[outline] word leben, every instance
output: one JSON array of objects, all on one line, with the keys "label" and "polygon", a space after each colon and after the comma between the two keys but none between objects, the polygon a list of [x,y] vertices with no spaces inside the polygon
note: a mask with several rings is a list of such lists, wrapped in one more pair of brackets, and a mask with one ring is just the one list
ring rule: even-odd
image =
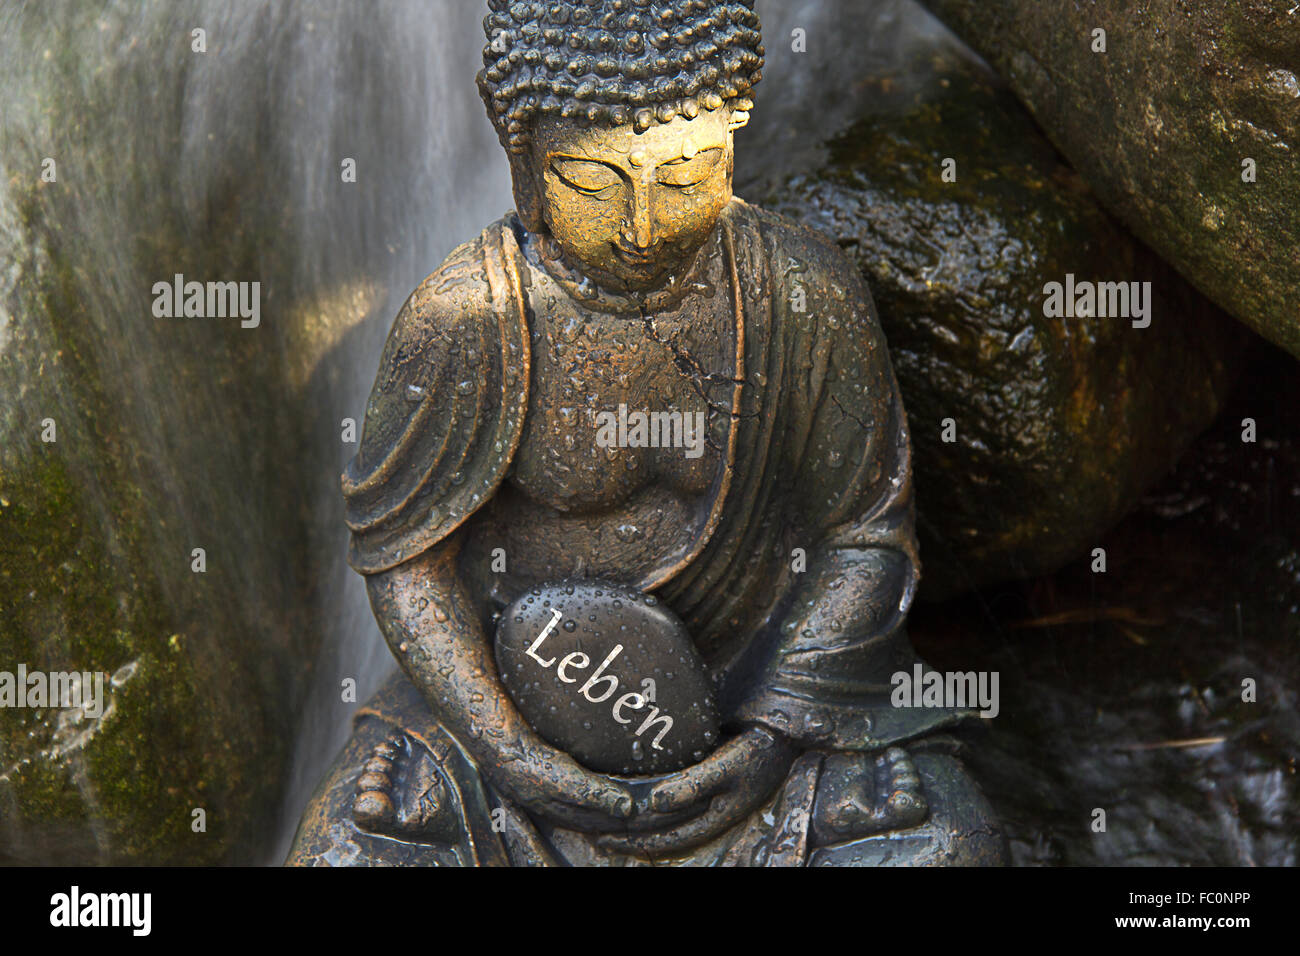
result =
[{"label": "word leben", "polygon": [[[618,691],[621,683],[616,675],[604,673],[623,651],[623,645],[618,643],[578,689],[579,693],[591,703],[603,703]],[[663,725],[650,744],[655,750],[663,750],[661,742],[673,725],[673,718],[652,705],[648,715],[634,733],[638,738],[657,723]],[[574,651],[564,656],[556,667],[556,675],[561,682],[568,684],[577,683],[578,678],[569,672],[585,670],[591,663],[590,657],[582,651]],[[623,716],[624,710],[640,711],[648,702],[644,695],[636,692],[626,692],[613,702],[611,713],[614,720],[625,725],[632,723],[632,718]],[[545,659],[538,652],[562,616],[560,608],[552,608],[552,618],[525,652],[546,670],[556,664],[556,658]],[[593,696],[591,690],[602,683],[607,687],[599,696]]]}]

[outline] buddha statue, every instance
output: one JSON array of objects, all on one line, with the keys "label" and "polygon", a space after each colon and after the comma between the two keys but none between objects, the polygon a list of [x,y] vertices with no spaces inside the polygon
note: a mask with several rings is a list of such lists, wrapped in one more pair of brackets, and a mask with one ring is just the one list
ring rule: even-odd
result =
[{"label": "buddha statue", "polygon": [[[364,575],[372,609],[402,672],[358,713],[353,736],[306,809],[288,862],[300,865],[838,865],[999,863],[1005,846],[986,802],[960,763],[954,729],[972,714],[961,707],[893,706],[890,675],[920,667],[904,628],[918,579],[907,427],[884,339],[862,278],[830,238],[732,197],[733,134],[747,122],[764,55],[752,0],[490,0],[479,90],[510,161],[516,210],[458,248],[411,295],[394,321],[370,397],[359,451],[343,476],[352,568]],[[680,637],[709,691],[720,732],[655,773],[613,772],[558,745],[506,686],[500,636],[533,600],[555,615],[514,660],[557,668],[543,640],[565,638],[566,596],[583,592],[583,618],[625,633],[635,609],[639,636],[617,645],[649,656]],[[661,737],[642,732],[659,709],[649,680],[602,702],[600,719],[652,757]],[[587,694],[602,652],[580,644],[559,663],[558,693]],[[655,441],[628,423],[637,412],[664,425]],[[673,685],[673,664],[658,672],[661,695]]]}]

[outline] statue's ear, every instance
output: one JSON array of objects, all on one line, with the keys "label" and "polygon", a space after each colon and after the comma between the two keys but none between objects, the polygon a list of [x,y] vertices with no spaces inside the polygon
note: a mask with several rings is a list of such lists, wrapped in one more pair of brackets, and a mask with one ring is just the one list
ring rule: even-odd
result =
[{"label": "statue's ear", "polygon": [[547,231],[543,213],[543,192],[530,154],[509,153],[508,158],[513,184],[513,189],[518,217],[526,230],[531,233],[539,233]]},{"label": "statue's ear", "polygon": [[[532,167],[530,154],[518,154],[507,151],[507,155],[512,177],[517,214],[525,229],[532,233],[545,232],[541,186]],[[494,117],[492,92],[487,82],[485,71],[480,70],[476,76],[476,84],[490,118]],[[505,147],[504,135],[498,126],[498,136]]]}]

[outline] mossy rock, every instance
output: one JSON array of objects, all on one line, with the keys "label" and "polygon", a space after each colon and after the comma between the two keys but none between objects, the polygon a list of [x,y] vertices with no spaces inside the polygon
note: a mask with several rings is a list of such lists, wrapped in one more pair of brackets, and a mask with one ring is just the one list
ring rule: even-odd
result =
[{"label": "mossy rock", "polygon": [[[54,2],[16,14],[0,41],[13,106],[0,121],[0,378],[0,653],[0,671],[104,672],[106,707],[97,718],[68,707],[0,707],[0,861],[30,864],[169,864],[250,863],[268,859],[280,826],[285,784],[321,633],[312,594],[320,545],[313,508],[323,484],[336,499],[337,424],[321,430],[316,401],[294,377],[290,348],[299,332],[263,292],[263,324],[244,330],[237,319],[160,320],[152,311],[152,285],[179,272],[202,280],[283,277],[285,249],[263,237],[285,232],[276,179],[260,162],[255,135],[225,144],[208,180],[187,179],[183,162],[189,49],[168,31],[165,4],[99,10]],[[57,159],[57,178],[41,180],[44,157]],[[205,549],[205,572],[194,570],[194,548]],[[281,282],[281,301],[291,305],[293,290]]]},{"label": "mossy rock", "polygon": [[[1188,4],[1179,0],[1095,0],[1089,3],[1044,3],[1039,0],[924,0],[928,6],[1000,71],[1052,140],[1094,190],[1103,204],[1209,297],[1265,337],[1300,357],[1300,144],[1300,24],[1293,0]],[[1247,181],[1246,160],[1253,161],[1253,183]]]},{"label": "mossy rock", "polygon": [[[1047,573],[1091,549],[1214,418],[1233,377],[1242,334],[1237,326],[1106,214],[1078,175],[1066,165],[1015,99],[985,68],[959,53],[937,48],[894,73],[870,77],[861,84],[868,112],[827,143],[827,162],[814,172],[788,176],[757,201],[833,235],[859,265],[876,301],[911,425],[924,573],[922,595],[935,600],[998,581]],[[1072,273],[1081,282],[1151,282],[1151,325],[1139,329],[1127,318],[1046,318],[1043,287]]]}]

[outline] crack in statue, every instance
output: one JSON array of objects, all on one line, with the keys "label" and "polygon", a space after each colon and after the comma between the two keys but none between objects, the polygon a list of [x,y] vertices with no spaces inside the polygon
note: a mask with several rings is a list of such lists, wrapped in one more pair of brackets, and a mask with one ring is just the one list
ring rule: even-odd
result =
[{"label": "crack in statue", "polygon": [[[747,122],[764,55],[752,1],[559,0],[542,4],[491,0],[479,87],[511,164],[517,210],[458,248],[410,297],[394,322],[368,405],[362,446],[343,477],[352,566],[366,577],[372,608],[403,673],[359,713],[353,736],[307,809],[290,855],[292,864],[599,864],[852,865],[1002,862],[1005,844],[946,731],[971,715],[966,710],[891,706],[891,675],[917,664],[904,624],[918,581],[908,434],[885,342],[863,279],[829,238],[732,197],[733,132]],[[501,679],[502,652],[530,608],[563,608],[575,585],[595,603],[563,626],[626,630],[636,608],[638,681],[653,680],[660,698],[694,677],[722,735],[656,776],[610,776],[580,762],[533,727],[564,725],[570,692],[558,684],[547,719],[529,720],[536,698],[514,700]],[[675,449],[600,447],[589,408],[694,410],[707,397],[707,450],[693,459]],[[591,643],[571,658],[597,661],[605,653]]]}]

